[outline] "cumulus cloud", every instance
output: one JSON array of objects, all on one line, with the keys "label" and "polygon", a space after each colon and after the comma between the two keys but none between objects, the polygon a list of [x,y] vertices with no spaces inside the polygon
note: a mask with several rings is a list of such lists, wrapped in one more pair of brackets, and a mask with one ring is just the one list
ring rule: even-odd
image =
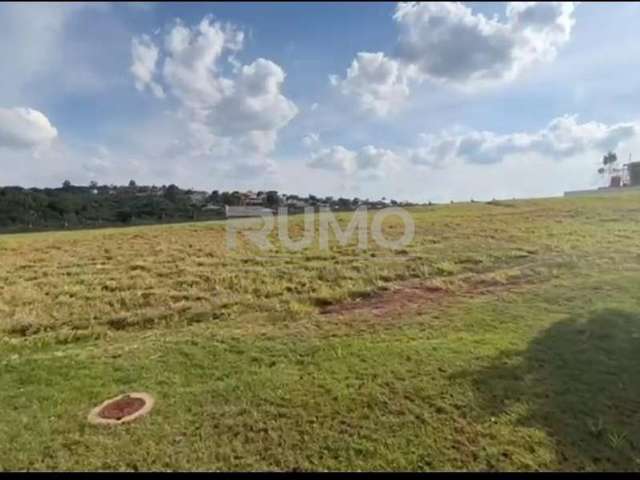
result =
[{"label": "cumulus cloud", "polygon": [[[248,64],[242,65],[233,55],[243,48],[245,34],[233,25],[214,22],[211,16],[205,16],[198,24],[190,27],[177,20],[165,35],[163,45],[158,47],[146,36],[133,38],[133,44],[138,48],[137,55],[133,52],[132,73],[141,86],[155,84],[178,101],[179,115],[188,126],[189,140],[178,142],[181,149],[188,145],[193,155],[221,156],[226,158],[259,157],[268,155],[274,150],[279,130],[285,127],[298,113],[298,107],[281,93],[286,74],[280,66],[267,59],[259,58]],[[155,69],[155,64],[161,57],[160,66]],[[226,71],[228,64],[232,67],[231,73]]]},{"label": "cumulus cloud", "polygon": [[468,89],[513,79],[534,64],[554,60],[559,48],[569,40],[574,23],[574,2],[512,2],[507,4],[504,21],[496,17],[488,18],[459,2],[402,2],[397,5],[393,18],[400,30],[393,54],[359,52],[342,79],[332,74],[330,81],[343,95],[354,98],[361,109],[383,116],[396,111],[409,96],[412,87],[426,80],[442,84],[449,84]]},{"label": "cumulus cloud", "polygon": [[53,126],[45,115],[39,111],[29,108],[18,107],[14,108],[0,108],[0,147],[4,147],[16,149],[29,148],[34,148],[47,145],[58,136],[57,129]]},{"label": "cumulus cloud", "polygon": [[317,146],[320,142],[320,137],[318,133],[311,132],[311,133],[306,134],[302,139],[302,143],[305,147],[310,148]]},{"label": "cumulus cloud", "polygon": [[369,144],[361,149],[357,157],[357,168],[361,170],[380,170],[386,167],[392,167],[396,165],[399,160],[399,156],[391,150],[381,148],[377,148]]},{"label": "cumulus cloud", "polygon": [[223,135],[236,135],[248,132],[255,132],[273,135],[284,126],[297,114],[298,110],[294,103],[281,94],[282,85],[286,76],[281,67],[269,60],[259,58],[250,64],[243,66],[234,81],[232,92],[224,96],[217,106],[208,112],[207,122]]},{"label": "cumulus cloud", "polygon": [[342,146],[338,145],[336,146],[328,147],[312,154],[311,160],[308,162],[308,166],[312,168],[326,170],[337,171],[344,173],[351,173],[355,168],[357,156],[356,152],[350,150]]},{"label": "cumulus cloud", "polygon": [[409,151],[409,158],[414,164],[432,167],[440,167],[451,164],[459,160],[470,163],[483,164],[497,163],[512,155],[536,155],[558,161],[574,156],[591,152],[599,154],[616,149],[619,145],[636,137],[640,131],[640,125],[636,123],[621,123],[609,125],[597,122],[579,123],[576,115],[567,115],[553,119],[545,128],[535,132],[518,132],[506,134],[499,134],[489,131],[443,132],[433,135],[422,135],[424,146]]},{"label": "cumulus cloud", "polygon": [[330,76],[331,85],[337,86],[342,94],[354,97],[362,109],[380,116],[383,116],[400,108],[409,95],[409,83],[411,75],[411,70],[397,61],[386,56],[381,52],[374,53],[360,52],[347,70],[346,77],[341,79],[335,75]]},{"label": "cumulus cloud", "polygon": [[569,40],[574,21],[573,15],[574,7],[573,2],[510,2],[506,8],[506,21],[500,21],[497,17],[488,18],[481,14],[474,14],[470,8],[458,2],[425,2],[421,3],[400,3],[397,7],[394,18],[400,29],[398,53],[400,59],[418,67],[419,71],[428,77],[447,82],[465,83],[480,80],[500,80],[513,78],[528,66],[539,61],[549,61],[555,57],[558,48]]},{"label": "cumulus cloud", "polygon": [[396,167],[400,159],[398,155],[390,150],[379,148],[369,145],[363,147],[357,151],[350,150],[340,145],[335,145],[321,150],[312,154],[311,158],[307,165],[312,168],[338,172],[345,174],[365,174],[369,176],[379,176]]},{"label": "cumulus cloud", "polygon": [[[459,127],[420,136],[417,148],[400,146],[386,149],[369,145],[356,149],[349,149],[339,145],[321,149],[311,155],[305,167],[318,170],[318,174],[309,178],[323,178],[339,192],[344,191],[354,192],[369,180],[382,180],[376,188],[387,196],[421,198],[439,201],[453,199],[503,198],[560,194],[565,190],[588,188],[601,184],[602,178],[596,174],[597,163],[608,150],[617,151],[619,158],[625,158],[640,146],[640,121],[633,121],[607,124],[595,121],[582,121],[575,115],[565,115],[553,119],[540,129],[518,131],[503,133]],[[421,169],[416,166],[428,168],[428,173]]]},{"label": "cumulus cloud", "polygon": [[147,86],[154,95],[160,98],[164,98],[164,92],[162,88],[159,84],[152,80],[154,75],[159,54],[158,49],[147,35],[143,35],[139,37],[132,38],[132,63],[130,70],[134,77],[135,87],[142,92]]},{"label": "cumulus cloud", "polygon": [[242,48],[244,37],[243,33],[231,25],[224,25],[219,22],[212,22],[211,16],[205,16],[198,25],[190,28],[178,20],[165,36],[164,45],[167,56],[164,62],[163,71],[163,77],[173,94],[177,97],[186,105],[194,109],[207,109],[216,104],[233,91],[233,81],[221,75],[219,62],[223,53],[234,52]]}]

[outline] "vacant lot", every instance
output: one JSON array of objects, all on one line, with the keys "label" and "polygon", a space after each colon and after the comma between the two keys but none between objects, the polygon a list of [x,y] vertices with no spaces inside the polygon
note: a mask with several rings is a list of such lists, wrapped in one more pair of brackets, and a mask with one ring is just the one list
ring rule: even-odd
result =
[{"label": "vacant lot", "polygon": [[[224,223],[0,236],[0,469],[328,469],[479,470],[534,469],[639,470],[640,461],[640,196],[629,194],[608,197],[462,204],[413,209],[417,237],[408,247],[393,252],[374,245],[365,250],[333,241],[329,253],[314,246],[296,253],[288,251],[274,239],[275,248],[263,253],[244,240],[234,252],[226,248]],[[152,414],[127,426],[108,428],[86,424],[88,411],[103,400],[128,391],[148,391],[158,399]],[[398,234],[403,224],[393,218],[383,226],[389,237]],[[289,225],[293,236],[301,234],[303,221],[298,217]]]}]

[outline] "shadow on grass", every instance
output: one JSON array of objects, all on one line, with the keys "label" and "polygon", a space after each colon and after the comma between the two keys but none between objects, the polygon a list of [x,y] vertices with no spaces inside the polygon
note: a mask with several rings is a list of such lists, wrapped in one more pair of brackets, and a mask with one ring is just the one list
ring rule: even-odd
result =
[{"label": "shadow on grass", "polygon": [[542,429],[556,442],[557,469],[639,470],[640,466],[640,314],[613,309],[595,311],[586,318],[576,319],[572,318],[556,323],[533,340],[526,351],[499,357],[488,367],[472,373],[472,381],[479,394],[483,414],[498,417],[503,414],[515,414],[520,425]]}]

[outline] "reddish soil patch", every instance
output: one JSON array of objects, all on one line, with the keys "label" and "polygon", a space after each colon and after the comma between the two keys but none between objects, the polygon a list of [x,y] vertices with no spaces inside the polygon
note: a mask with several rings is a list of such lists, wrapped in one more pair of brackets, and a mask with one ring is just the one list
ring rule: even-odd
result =
[{"label": "reddish soil patch", "polygon": [[444,288],[416,280],[409,281],[398,284],[389,289],[374,293],[368,296],[324,307],[319,312],[325,315],[335,315],[364,314],[376,317],[390,317],[410,311],[418,311],[428,306],[442,305],[445,301],[455,298],[470,297],[488,294],[506,293],[517,290],[519,285],[531,281],[526,279],[514,280],[507,282],[496,282],[489,278],[478,277],[460,284],[456,287]]},{"label": "reddish soil patch", "polygon": [[137,412],[143,408],[147,403],[141,398],[135,398],[127,395],[106,405],[98,412],[98,416],[104,419],[113,420],[120,420]]},{"label": "reddish soil patch", "polygon": [[406,311],[411,309],[440,301],[446,297],[449,293],[446,289],[414,282],[404,284],[391,289],[375,293],[366,297],[328,306],[321,309],[321,314],[335,314],[339,315],[346,314],[366,313],[375,316],[383,316]]}]

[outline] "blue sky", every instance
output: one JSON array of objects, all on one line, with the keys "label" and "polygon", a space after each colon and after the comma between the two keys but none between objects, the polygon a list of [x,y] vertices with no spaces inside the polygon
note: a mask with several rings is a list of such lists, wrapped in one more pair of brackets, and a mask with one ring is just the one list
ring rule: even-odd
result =
[{"label": "blue sky", "polygon": [[0,61],[4,67],[0,82],[0,184],[55,185],[68,178],[75,183],[104,182],[172,183],[203,189],[275,189],[293,193],[440,201],[556,195],[567,189],[592,187],[605,181],[594,172],[603,153],[613,148],[624,161],[640,147],[637,105],[640,100],[639,4],[508,3],[253,3],[140,3],[48,4],[4,3],[0,5]]}]

